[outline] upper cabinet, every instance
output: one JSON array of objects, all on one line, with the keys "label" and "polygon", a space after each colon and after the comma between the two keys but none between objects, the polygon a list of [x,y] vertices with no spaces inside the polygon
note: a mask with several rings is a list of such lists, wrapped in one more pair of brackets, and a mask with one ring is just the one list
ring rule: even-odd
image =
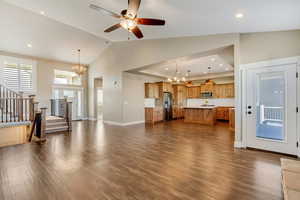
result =
[{"label": "upper cabinet", "polygon": [[159,98],[159,85],[155,83],[145,83],[145,98]]},{"label": "upper cabinet", "polygon": [[213,94],[214,98],[234,98],[235,94],[234,93],[234,84],[232,83],[228,83],[230,84],[219,84],[215,85]]},{"label": "upper cabinet", "polygon": [[200,98],[201,88],[200,86],[190,86],[192,87],[188,87],[187,90],[187,98]]},{"label": "upper cabinet", "polygon": [[201,93],[206,93],[208,92],[211,93],[209,92],[213,93],[214,91],[215,83],[213,81],[209,80],[208,81],[202,84],[201,85]]}]

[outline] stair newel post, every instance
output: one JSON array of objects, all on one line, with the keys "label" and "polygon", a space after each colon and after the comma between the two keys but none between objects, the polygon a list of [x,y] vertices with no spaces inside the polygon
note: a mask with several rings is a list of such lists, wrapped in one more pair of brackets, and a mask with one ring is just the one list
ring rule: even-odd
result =
[{"label": "stair newel post", "polygon": [[29,98],[29,119],[32,123],[34,120],[36,111],[35,108],[35,95],[30,95]]},{"label": "stair newel post", "polygon": [[67,97],[65,97],[66,110],[65,114],[65,118],[67,122],[68,126],[68,131],[71,131],[72,129],[72,102],[68,102]]},{"label": "stair newel post", "polygon": [[43,107],[45,108],[41,108],[41,135],[40,139],[43,141],[44,140],[46,140],[46,114],[47,108]]},{"label": "stair newel post", "polygon": [[19,94],[20,97],[19,102],[19,119],[20,121],[24,121],[24,115],[23,111],[24,107],[23,100],[23,94],[25,93],[21,92]]}]

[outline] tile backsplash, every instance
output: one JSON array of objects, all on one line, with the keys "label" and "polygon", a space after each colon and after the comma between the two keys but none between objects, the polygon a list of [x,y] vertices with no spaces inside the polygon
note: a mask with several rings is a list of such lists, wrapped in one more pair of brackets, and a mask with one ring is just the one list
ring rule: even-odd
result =
[{"label": "tile backsplash", "polygon": [[233,98],[223,98],[219,99],[220,98],[216,99],[187,99],[187,107],[198,107],[204,104],[206,104],[206,102],[208,102],[207,104],[211,105],[222,106],[230,106],[234,107],[235,103],[235,99]]}]

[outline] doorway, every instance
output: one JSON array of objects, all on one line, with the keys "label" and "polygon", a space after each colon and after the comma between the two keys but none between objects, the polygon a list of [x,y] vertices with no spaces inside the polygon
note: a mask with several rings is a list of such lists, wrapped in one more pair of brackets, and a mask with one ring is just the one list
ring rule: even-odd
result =
[{"label": "doorway", "polygon": [[245,70],[245,95],[246,99],[244,104],[245,108],[245,112],[246,146],[248,147],[282,153],[296,155],[298,150],[297,145],[298,145],[297,141],[298,137],[297,130],[297,64],[284,64],[271,64],[248,69]]},{"label": "doorway", "polygon": [[95,99],[94,97],[95,105],[95,116],[96,120],[102,120],[103,118],[103,79],[101,78],[96,78],[94,79],[95,95]]},{"label": "doorway", "polygon": [[83,118],[83,89],[81,88],[53,88],[53,99],[63,99],[66,97],[69,99],[67,100],[72,102],[72,120],[82,120]]}]

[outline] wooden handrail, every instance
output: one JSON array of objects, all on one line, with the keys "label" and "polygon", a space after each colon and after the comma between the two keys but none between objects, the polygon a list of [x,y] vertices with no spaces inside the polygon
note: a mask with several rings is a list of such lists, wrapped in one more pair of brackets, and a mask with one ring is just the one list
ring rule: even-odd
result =
[{"label": "wooden handrail", "polygon": [[32,95],[28,97],[23,97],[23,92],[19,93],[19,94],[7,88],[2,85],[0,85],[0,123],[8,123],[17,122],[32,121],[34,120],[32,116],[34,116],[34,112],[36,111],[34,104],[37,102],[34,102],[34,95]]}]

